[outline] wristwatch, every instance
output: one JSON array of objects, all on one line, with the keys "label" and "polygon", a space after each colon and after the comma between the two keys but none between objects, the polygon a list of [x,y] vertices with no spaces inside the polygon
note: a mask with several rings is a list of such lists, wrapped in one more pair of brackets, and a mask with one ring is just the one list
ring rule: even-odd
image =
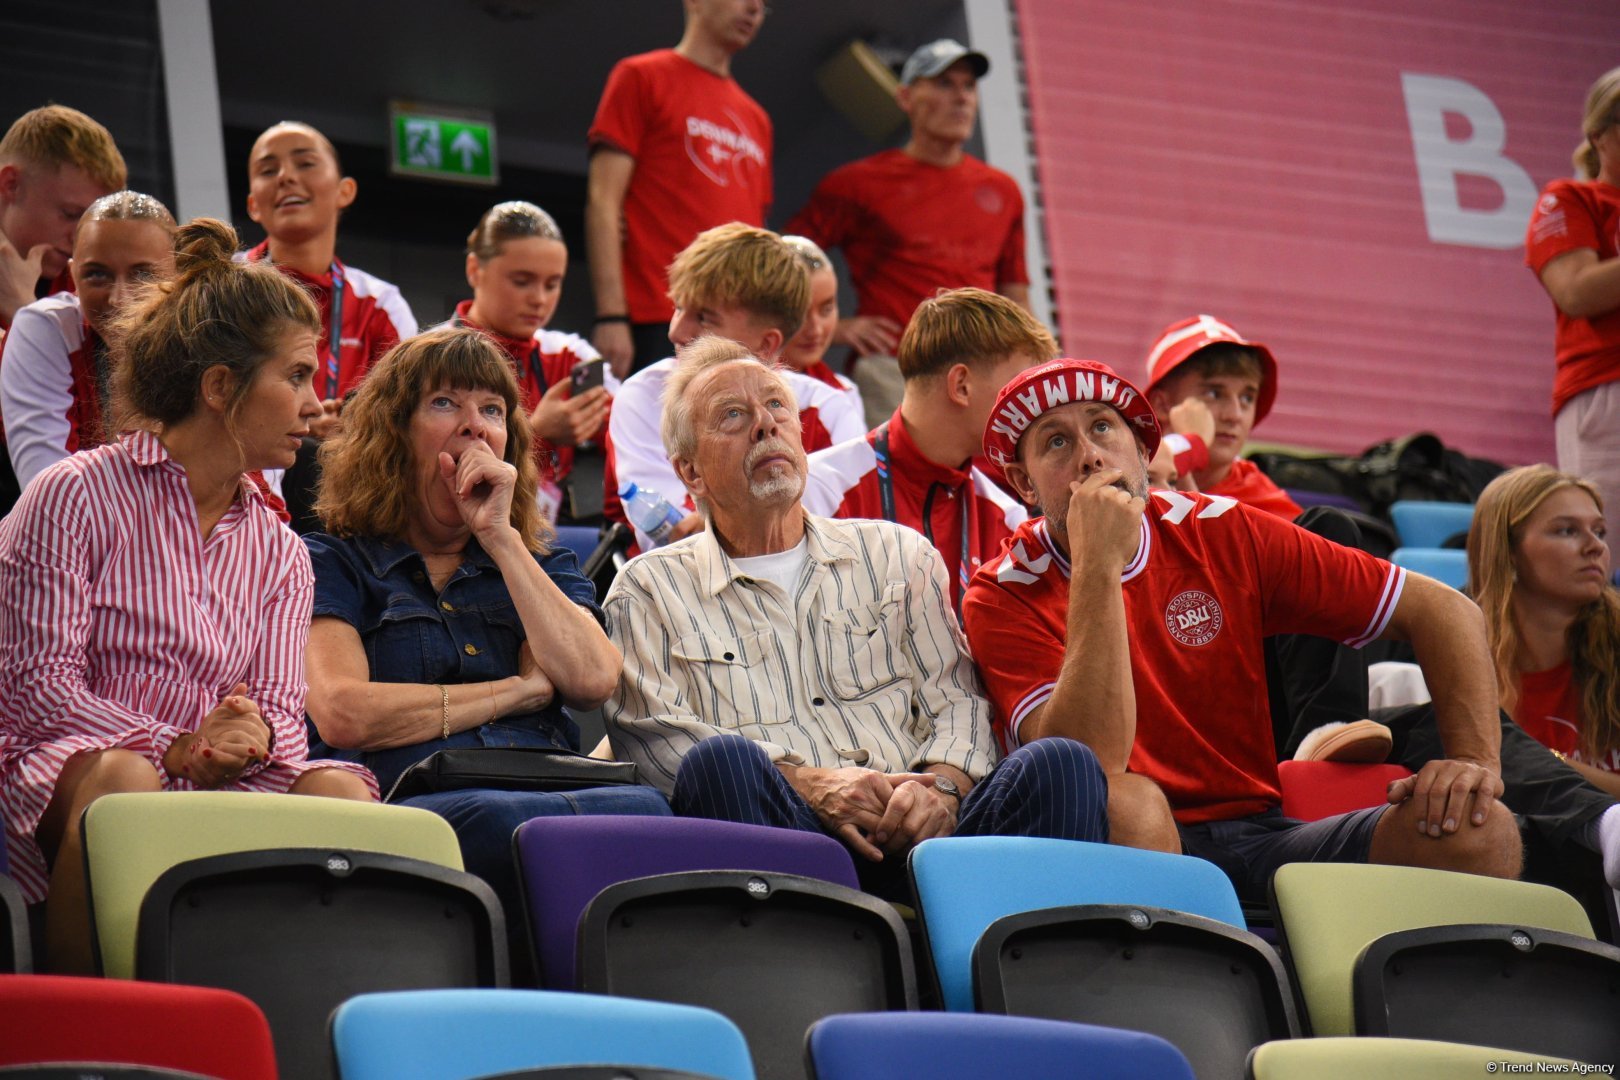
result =
[{"label": "wristwatch", "polygon": [[955,797],[960,805],[962,798],[961,790],[956,783],[948,777],[938,773],[934,773],[934,790]]}]

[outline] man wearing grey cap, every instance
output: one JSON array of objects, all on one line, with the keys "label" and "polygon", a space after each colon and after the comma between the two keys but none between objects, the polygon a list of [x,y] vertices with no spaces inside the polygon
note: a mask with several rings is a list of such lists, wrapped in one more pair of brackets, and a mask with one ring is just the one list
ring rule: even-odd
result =
[{"label": "man wearing grey cap", "polygon": [[870,428],[892,415],[903,390],[895,353],[900,336],[917,305],[940,289],[973,286],[1000,293],[1028,307],[1028,280],[1024,261],[1023,199],[1015,180],[963,151],[973,131],[978,105],[977,81],[989,71],[989,59],[951,39],[941,39],[918,48],[904,64],[896,100],[911,122],[906,145],[845,165],[824,177],[803,209],[789,223],[786,231],[810,237],[824,247],[841,247],[858,299],[857,315],[841,321],[834,340],[849,347],[857,361],[850,373],[862,392]]}]

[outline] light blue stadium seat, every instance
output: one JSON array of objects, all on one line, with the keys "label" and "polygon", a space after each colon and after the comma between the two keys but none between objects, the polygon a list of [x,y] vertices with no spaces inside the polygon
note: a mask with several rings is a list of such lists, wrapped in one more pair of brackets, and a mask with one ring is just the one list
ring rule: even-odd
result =
[{"label": "light blue stadium seat", "polygon": [[1467,585],[1467,558],[1465,550],[1416,547],[1401,547],[1390,554],[1390,562],[1431,578],[1462,591]]},{"label": "light blue stadium seat", "polygon": [[1448,539],[1469,530],[1474,508],[1472,504],[1413,500],[1400,500],[1391,505],[1390,515],[1402,546],[1412,548],[1441,548]]},{"label": "light blue stadium seat", "polygon": [[1213,864],[1197,858],[1080,841],[1019,837],[953,837],[925,841],[910,852],[909,866],[921,910],[928,945],[947,1011],[973,1012],[972,961],[974,947],[991,923],[1005,916],[1034,910],[1090,904],[1139,904],[1174,910],[1246,928],[1241,906],[1229,878]]},{"label": "light blue stadium seat", "polygon": [[1187,1058],[1168,1042],[1150,1034],[1085,1024],[1021,1017],[920,1012],[848,1014],[829,1017],[812,1026],[807,1042],[814,1080],[910,1080],[919,1076],[937,1080],[973,1080],[1000,1075],[1033,1078],[1083,1075],[1088,1080],[1135,1080],[1141,1076],[1161,1080],[1193,1080],[1194,1074]]},{"label": "light blue stadium seat", "polygon": [[564,992],[519,990],[427,990],[359,995],[334,1011],[329,1029],[342,1080],[460,1080],[552,1066],[599,1064],[679,1071],[732,1080],[755,1080],[747,1043],[735,1025],[714,1011],[688,1006]]}]

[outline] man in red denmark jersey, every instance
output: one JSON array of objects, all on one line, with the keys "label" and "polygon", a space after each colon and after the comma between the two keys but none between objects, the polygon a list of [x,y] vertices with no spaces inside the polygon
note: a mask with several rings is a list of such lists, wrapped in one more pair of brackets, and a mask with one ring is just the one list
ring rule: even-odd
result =
[{"label": "man in red denmark jersey", "polygon": [[1023,196],[1012,177],[963,152],[973,131],[978,105],[977,81],[989,71],[988,58],[946,38],[917,48],[903,68],[896,98],[911,122],[906,146],[848,164],[823,177],[806,205],[785,228],[827,247],[841,246],[858,299],[858,314],[842,321],[834,338],[860,360],[850,371],[865,400],[869,427],[886,420],[903,393],[894,355],[898,340],[918,304],[942,287],[975,286],[1000,293],[1028,307]]},{"label": "man in red denmark jersey", "polygon": [[[604,466],[604,516],[610,521],[626,522],[619,494],[631,482],[691,511],[667,539],[672,542],[703,529],[703,519],[694,507],[664,445],[660,427],[663,393],[678,362],[679,350],[706,334],[726,338],[747,347],[754,356],[774,365],[806,316],[810,295],[810,270],[795,248],[771,231],[733,222],[703,232],[675,258],[668,271],[674,312],[668,327],[668,340],[678,352],[637,372],[618,389],[610,416]],[[782,376],[798,403],[803,450],[809,453],[861,435],[861,419],[850,395],[795,370],[783,369]],[[644,550],[651,546],[648,537],[637,529],[637,544]]]},{"label": "man in red denmark jersey", "polygon": [[699,232],[734,220],[761,227],[772,196],[772,128],[768,115],[730,76],[731,59],[752,41],[767,11],[762,0],[685,0],[685,32],[676,47],[628,57],[612,69],[588,135],[590,154],[586,216],[586,248],[597,312],[593,343],[620,379],[666,355],[663,336],[672,314],[664,273],[672,260]]},{"label": "man in red denmark jersey", "polygon": [[[1481,613],[1462,594],[1353,549],[1342,547],[1225,497],[1146,489],[1145,463],[1160,443],[1159,426],[1138,390],[1103,364],[1061,359],[1023,373],[1003,390],[984,433],[985,451],[1024,499],[1045,515],[1020,527],[1000,557],[976,574],[964,604],[965,627],[997,712],[998,734],[1007,748],[1052,735],[1075,737],[1092,748],[1110,779],[1135,776],[1155,784],[1164,799],[1110,800],[1110,822],[1116,837],[1205,857],[1223,867],[1246,899],[1261,899],[1276,867],[1287,861],[1367,861],[1427,866],[1513,877],[1519,872],[1520,846],[1514,819],[1500,802],[1499,723]],[[1410,638],[1428,674],[1448,758],[1426,762],[1416,776],[1391,786],[1388,805],[1306,824],[1282,818],[1268,709],[1261,638],[1274,633],[1315,633],[1358,645],[1382,635]]]},{"label": "man in red denmark jersey", "polygon": [[1270,411],[1277,392],[1277,363],[1267,346],[1244,339],[1231,326],[1205,314],[1174,323],[1163,331],[1148,355],[1146,393],[1175,456],[1177,472],[1193,476],[1198,490],[1214,495],[1224,495],[1291,521],[1301,513],[1301,508],[1250,461],[1240,457],[1251,431]]},{"label": "man in red denmark jersey", "polygon": [[981,433],[999,389],[1020,371],[1055,357],[1058,348],[1050,333],[1022,307],[998,294],[963,287],[922,302],[898,345],[898,362],[905,379],[902,401],[888,421],[865,435],[811,455],[804,504],[811,513],[840,518],[882,518],[921,531],[944,558],[957,610],[969,579],[981,563],[993,558],[1012,531],[1028,517],[1027,510],[971,463],[980,446]]}]

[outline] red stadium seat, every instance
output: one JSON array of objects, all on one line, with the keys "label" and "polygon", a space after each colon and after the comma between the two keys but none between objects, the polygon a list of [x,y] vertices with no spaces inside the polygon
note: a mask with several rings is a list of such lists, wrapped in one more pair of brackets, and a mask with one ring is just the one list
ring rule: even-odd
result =
[{"label": "red stadium seat", "polygon": [[1278,765],[1284,815],[1302,820],[1311,821],[1384,803],[1388,783],[1413,775],[1407,768],[1394,764],[1370,764],[1288,760]]},{"label": "red stadium seat", "polygon": [[277,1080],[277,1067],[268,1023],[262,1012],[247,998],[230,991],[181,985],[33,975],[0,975],[0,1012],[6,1034],[0,1040],[0,1066],[71,1062],[141,1065],[207,1075],[225,1080]]}]

